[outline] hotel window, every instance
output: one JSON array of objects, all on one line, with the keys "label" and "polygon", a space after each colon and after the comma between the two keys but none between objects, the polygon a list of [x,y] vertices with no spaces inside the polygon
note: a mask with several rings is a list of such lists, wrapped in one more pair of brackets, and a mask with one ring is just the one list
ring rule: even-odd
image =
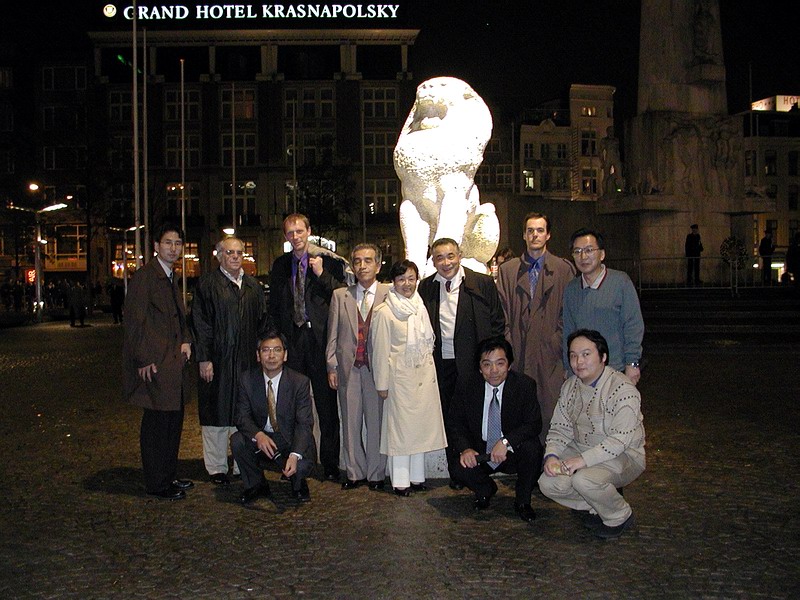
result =
[{"label": "hotel window", "polygon": [[597,142],[596,138],[597,134],[594,130],[583,130],[581,133],[581,156],[597,156]]},{"label": "hotel window", "polygon": [[63,147],[57,147],[47,146],[43,148],[43,168],[47,170],[66,170],[85,169],[87,161],[87,152],[85,146]]},{"label": "hotel window", "polygon": [[185,261],[181,260],[176,261],[174,267],[176,273],[181,273],[184,265],[185,264],[187,278],[199,277],[201,274],[201,269],[199,255],[199,246],[197,242],[192,242],[186,241],[183,245],[183,256],[185,257]]},{"label": "hotel window", "polygon": [[534,148],[535,147],[533,143],[523,143],[523,165],[527,167],[534,166],[536,159]]},{"label": "hotel window", "polygon": [[71,259],[76,260],[85,259],[86,251],[86,226],[73,224],[55,225],[54,231],[52,248],[48,245],[49,258],[57,261],[62,260]]},{"label": "hotel window", "polygon": [[797,176],[799,171],[798,168],[798,158],[800,155],[798,151],[789,151],[787,157],[788,161],[787,162],[788,172],[787,170],[789,176]]},{"label": "hotel window", "polygon": [[565,159],[568,157],[567,150],[567,143],[558,143],[556,146],[556,154],[558,159]]},{"label": "hotel window", "polygon": [[[180,90],[165,90],[165,121],[179,121],[181,117],[181,97]],[[198,121],[200,118],[200,94],[199,90],[184,90],[184,116],[186,121]]]},{"label": "hotel window", "polygon": [[130,123],[132,119],[132,107],[131,100],[132,96],[131,92],[123,91],[109,91],[109,120],[114,123]]},{"label": "hotel window", "polygon": [[331,164],[333,161],[334,138],[332,134],[303,133],[300,137],[301,145],[300,164],[306,165],[323,164]]},{"label": "hotel window", "polygon": [[43,81],[43,85],[42,89],[47,91],[60,90],[86,90],[86,67],[76,66],[69,67],[46,67],[42,69]]},{"label": "hotel window", "polygon": [[[234,115],[234,119],[255,120],[255,89],[239,89],[237,88],[233,90],[233,101],[235,106]],[[232,90],[229,88],[222,90],[221,117],[224,120],[231,120]]]},{"label": "hotel window", "polygon": [[487,187],[491,186],[491,180],[492,182],[490,166],[484,163],[478,169],[475,176],[474,180],[475,184],[479,187]]},{"label": "hotel window", "polygon": [[[236,188],[236,215],[256,215],[256,184],[250,180],[246,182],[237,182]],[[231,182],[223,182],[223,211],[225,215],[233,215],[232,207],[233,205],[232,192],[232,186]]]},{"label": "hotel window", "polygon": [[510,187],[513,185],[512,174],[512,164],[498,164],[495,169],[496,179],[496,185],[499,187]]},{"label": "hotel window", "polygon": [[388,165],[392,164],[392,156],[397,135],[393,132],[368,132],[364,134],[364,149],[365,163],[368,165]]},{"label": "hotel window", "polygon": [[[256,162],[256,137],[255,133],[235,133],[235,142],[236,166],[254,166]],[[232,136],[230,133],[222,133],[222,166],[231,167]]]},{"label": "hotel window", "polygon": [[362,91],[364,118],[395,118],[397,115],[397,90],[394,88],[365,88]]},{"label": "hotel window", "polygon": [[582,192],[586,195],[595,195],[597,192],[597,169],[582,169]]},{"label": "hotel window", "polygon": [[[199,184],[192,182],[186,182],[184,191],[185,213],[187,217],[192,216],[200,215],[200,189]],[[167,184],[166,188],[167,208],[168,216],[175,218],[181,215],[181,182],[172,182]]]},{"label": "hotel window", "polygon": [[550,145],[546,143],[542,143],[540,146],[540,152],[542,160],[548,160],[550,157],[550,149],[551,149]]},{"label": "hotel window", "polygon": [[490,138],[487,144],[486,149],[486,153],[500,153],[502,150],[502,146],[501,141],[495,138]]},{"label": "hotel window", "polygon": [[[166,136],[165,145],[165,166],[168,168],[180,168],[181,164],[181,136],[177,134],[170,134]],[[187,134],[185,137],[186,144],[185,153],[185,166],[189,168],[195,168],[200,166],[200,134]]]},{"label": "hotel window", "polygon": [[109,148],[109,164],[112,170],[126,170],[131,168],[133,164],[133,153],[132,140],[131,136],[125,135],[121,136],[113,136],[110,141]]},{"label": "hotel window", "polygon": [[745,159],[744,163],[745,169],[745,177],[752,177],[755,172],[755,165],[756,153],[753,151],[745,151]]},{"label": "hotel window", "polygon": [[582,116],[588,116],[592,117],[596,116],[597,112],[597,110],[595,106],[584,106],[581,108],[581,112]]},{"label": "hotel window", "polygon": [[552,182],[553,190],[560,191],[565,191],[569,190],[569,170],[565,169],[554,169],[552,176]]},{"label": "hotel window", "polygon": [[765,162],[764,167],[764,172],[766,176],[771,176],[777,175],[777,154],[775,150],[766,150],[764,154],[764,158]]},{"label": "hotel window", "polygon": [[371,215],[382,214],[392,214],[397,213],[399,204],[398,183],[397,179],[367,179],[365,182],[365,201],[368,213]]},{"label": "hotel window", "polygon": [[787,189],[788,210],[793,211],[798,211],[798,185],[789,185]]},{"label": "hotel window", "polygon": [[523,174],[524,188],[527,191],[533,191],[535,188],[535,179],[534,172],[530,170],[523,170]]}]

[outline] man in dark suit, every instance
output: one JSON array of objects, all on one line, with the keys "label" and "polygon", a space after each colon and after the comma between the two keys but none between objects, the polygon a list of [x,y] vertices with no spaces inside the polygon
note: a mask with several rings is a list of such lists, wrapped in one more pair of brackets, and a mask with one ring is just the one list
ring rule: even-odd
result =
[{"label": "man in dark suit", "polygon": [[231,438],[232,453],[240,468],[245,489],[240,499],[243,504],[248,504],[260,496],[270,496],[270,489],[262,470],[273,461],[291,482],[293,497],[304,503],[311,499],[306,479],[313,469],[316,450],[313,434],[313,417],[310,393],[310,382],[308,378],[284,366],[288,358],[286,338],[272,331],[259,340],[257,352],[260,367],[249,371],[242,376],[236,412],[237,431]]},{"label": "man in dark suit", "polygon": [[542,424],[535,383],[529,376],[509,370],[513,360],[513,349],[505,337],[499,336],[480,341],[477,351],[480,372],[459,379],[455,396],[451,405],[448,433],[448,439],[459,457],[454,467],[453,478],[471,489],[475,494],[474,506],[476,510],[487,509],[498,485],[489,477],[493,472],[517,473],[515,493],[515,511],[522,520],[532,522],[536,516],[530,505],[533,484],[541,469],[542,449],[538,438]]},{"label": "man in dark suit", "polygon": [[[475,352],[479,342],[489,337],[503,335],[505,327],[505,317],[496,286],[490,276],[475,272],[460,265],[462,255],[457,242],[449,238],[435,240],[432,246],[432,261],[438,273],[421,280],[418,291],[427,309],[435,335],[434,356],[442,410],[446,426],[457,379],[465,379],[475,371]],[[447,455],[451,478],[450,487],[462,490],[463,486],[453,478],[453,466],[458,459],[449,445]]]},{"label": "man in dark suit", "polygon": [[128,288],[124,341],[124,396],[133,404],[144,408],[140,436],[142,462],[147,493],[163,499],[180,499],[185,497],[185,489],[193,487],[192,481],[176,479],[176,472],[184,411],[184,384],[185,366],[191,355],[191,337],[186,321],[184,308],[173,273],[173,265],[182,252],[183,236],[177,227],[166,224],[156,231],[154,246],[156,256],[134,274]]},{"label": "man in dark suit", "polygon": [[270,276],[269,310],[274,324],[288,340],[289,367],[308,376],[311,381],[320,430],[320,458],[326,479],[337,482],[339,478],[339,421],[336,392],[328,386],[326,359],[327,319],[333,290],[344,286],[344,271],[342,263],[331,256],[309,252],[310,224],[308,218],[300,214],[291,214],[283,221],[284,237],[292,244],[292,251],[276,258]]}]

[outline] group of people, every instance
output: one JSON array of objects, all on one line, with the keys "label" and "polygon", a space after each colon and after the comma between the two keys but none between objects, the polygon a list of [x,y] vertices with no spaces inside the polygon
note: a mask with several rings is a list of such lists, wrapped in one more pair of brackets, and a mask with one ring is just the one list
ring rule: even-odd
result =
[{"label": "group of people", "polygon": [[311,227],[305,215],[293,214],[284,219],[283,232],[292,250],[277,258],[271,271],[268,301],[257,281],[242,271],[243,243],[234,237],[221,240],[215,249],[221,267],[200,277],[188,320],[171,273],[183,239],[180,231],[167,225],[154,239],[155,258],[132,278],[125,304],[126,396],[144,409],[141,430],[142,460],[148,494],[167,499],[183,498],[193,482],[176,478],[177,455],[183,416],[186,364],[193,355],[199,368],[199,410],[205,466],[214,484],[229,485],[228,442],[233,456],[233,475],[241,474],[243,505],[272,494],[263,469],[275,463],[299,502],[311,499],[307,481],[317,459],[312,400],[319,429],[319,458],[324,479],[341,483],[342,489],[384,490],[387,475],[394,494],[403,498],[426,490],[425,455],[444,448],[452,489],[470,488],[475,510],[487,509],[497,489],[494,472],[516,473],[515,513],[527,523],[536,519],[530,500],[536,479],[543,494],[586,515],[586,524],[600,537],[617,537],[634,522],[630,507],[619,491],[644,470],[644,432],[637,386],[644,328],[636,290],[625,273],[606,268],[603,236],[585,228],[571,235],[572,263],[547,251],[552,227],[546,214],[530,213],[524,222],[525,253],[500,264],[496,279],[463,266],[458,242],[448,238],[434,240],[430,252],[436,272],[420,280],[419,266],[405,259],[390,266],[391,285],[377,281],[382,262],[381,249],[367,242],[354,246],[349,259],[356,282],[347,286],[343,261],[310,243]]}]

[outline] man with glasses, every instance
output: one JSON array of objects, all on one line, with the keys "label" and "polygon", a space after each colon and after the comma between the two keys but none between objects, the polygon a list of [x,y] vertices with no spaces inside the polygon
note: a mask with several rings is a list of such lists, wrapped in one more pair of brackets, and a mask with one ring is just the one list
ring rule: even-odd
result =
[{"label": "man with glasses", "polygon": [[[238,394],[240,375],[257,365],[252,350],[260,334],[265,331],[268,318],[266,298],[262,286],[254,277],[245,274],[242,265],[244,258],[244,243],[239,238],[229,237],[217,243],[215,254],[220,266],[199,278],[192,305],[192,325],[195,341],[195,355],[199,365],[198,398],[198,411],[202,434],[204,464],[211,481],[218,485],[228,485],[228,440],[235,431],[234,420],[235,401]],[[239,473],[234,462],[234,475]]]},{"label": "man with glasses", "polygon": [[287,341],[284,335],[269,331],[257,344],[257,356],[260,366],[242,374],[236,410],[238,431],[230,438],[234,457],[240,468],[245,489],[240,498],[242,504],[249,504],[259,497],[268,497],[272,493],[262,470],[273,462],[291,484],[292,497],[299,502],[309,502],[310,494],[306,479],[313,469],[316,447],[313,436],[313,420],[310,379],[284,365],[288,359]]},{"label": "man with glasses", "polygon": [[602,234],[591,229],[580,229],[571,235],[571,252],[577,268],[582,275],[569,283],[564,292],[563,315],[563,358],[565,370],[571,373],[568,356],[567,339],[572,332],[581,329],[598,330],[608,343],[608,366],[625,373],[635,385],[639,382],[644,326],[639,300],[634,285],[626,273],[606,267],[602,262],[605,258],[604,241]]}]

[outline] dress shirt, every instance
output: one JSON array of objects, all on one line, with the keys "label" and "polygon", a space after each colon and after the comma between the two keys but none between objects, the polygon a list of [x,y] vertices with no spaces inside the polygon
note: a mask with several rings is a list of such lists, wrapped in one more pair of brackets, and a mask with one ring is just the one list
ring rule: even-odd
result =
[{"label": "dress shirt", "polygon": [[584,274],[581,275],[581,288],[584,289],[589,288],[594,289],[598,289],[604,280],[607,274],[605,265],[601,265],[602,269],[600,274],[598,275],[593,283],[589,284],[585,278]]},{"label": "dress shirt", "polygon": [[[262,371],[265,383],[265,389],[268,390],[270,381],[272,382],[273,392],[275,396],[276,408],[276,412],[277,414],[278,392],[278,388],[283,370],[271,379]],[[263,430],[268,433],[274,433],[273,427],[268,415],[267,420]],[[296,455],[299,459],[303,458],[301,454],[294,452],[289,453]],[[265,393],[264,401],[267,402],[267,397]]]},{"label": "dress shirt", "polygon": [[243,277],[244,273],[243,268],[240,267],[239,271],[236,277],[233,276],[220,265],[220,270],[226,278],[236,285],[241,289],[243,281]]},{"label": "dress shirt", "polygon": [[377,280],[368,288],[362,288],[361,284],[357,284],[356,297],[357,308],[360,310],[361,305],[365,291],[369,291],[369,295],[367,297],[367,303],[371,310],[372,306],[373,308],[377,286]]},{"label": "dress shirt", "polygon": [[454,342],[454,334],[456,322],[457,310],[461,285],[464,279],[464,270],[461,266],[456,275],[450,281],[451,284],[449,293],[446,288],[447,280],[437,273],[434,279],[439,282],[440,295],[439,310],[439,320],[442,348],[442,359],[455,359]]},{"label": "dress shirt", "polygon": [[[485,441],[487,437],[488,419],[489,406],[492,400],[495,387],[485,381],[484,401],[482,423],[482,439]],[[505,379],[497,388],[498,391],[497,396],[500,410],[502,411],[502,397],[505,383]]]},{"label": "dress shirt", "polygon": [[173,272],[172,268],[159,257],[157,255],[157,259],[159,263],[163,269],[168,278],[172,281],[172,274]]}]

